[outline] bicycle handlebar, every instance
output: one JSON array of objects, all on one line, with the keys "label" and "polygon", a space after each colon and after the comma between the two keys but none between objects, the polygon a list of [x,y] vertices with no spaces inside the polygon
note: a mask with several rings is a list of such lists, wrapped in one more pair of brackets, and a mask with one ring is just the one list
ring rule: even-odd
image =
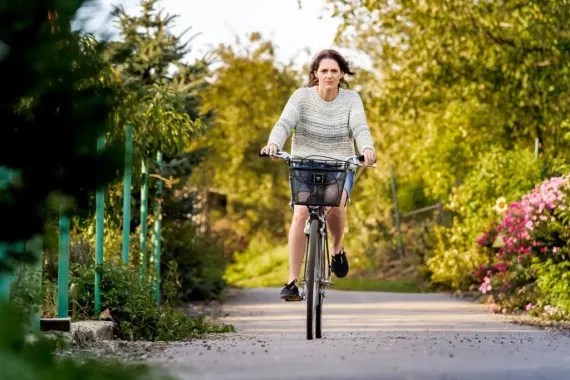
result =
[{"label": "bicycle handlebar", "polygon": [[[282,151],[278,151],[276,155],[275,156],[282,159],[287,160],[288,160],[292,157],[289,153]],[[359,162],[364,162],[365,160],[364,155],[358,155],[357,157]],[[258,152],[259,157],[270,157],[270,155],[266,153]],[[376,167],[376,163],[372,165],[360,165],[358,166],[372,167]],[[344,160],[334,159],[338,161],[342,161]]]},{"label": "bicycle handlebar", "polygon": [[[270,155],[266,153],[261,153],[260,151],[259,156],[260,157],[270,157]],[[364,155],[359,155],[358,158],[359,161],[361,162],[365,161]],[[278,158],[279,156],[279,155],[287,152],[283,152],[279,151],[277,153]]]}]

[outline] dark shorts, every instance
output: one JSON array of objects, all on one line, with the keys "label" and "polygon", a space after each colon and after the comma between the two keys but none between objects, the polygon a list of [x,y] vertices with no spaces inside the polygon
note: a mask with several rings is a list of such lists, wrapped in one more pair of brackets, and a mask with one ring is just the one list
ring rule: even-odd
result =
[{"label": "dark shorts", "polygon": [[[350,196],[352,189],[354,185],[354,171],[352,170],[348,170],[345,181],[344,186],[344,190],[347,194],[347,204],[350,200]],[[320,166],[317,164],[304,164],[303,167],[317,168]],[[288,204],[293,208],[294,208],[292,202],[292,201]]]}]

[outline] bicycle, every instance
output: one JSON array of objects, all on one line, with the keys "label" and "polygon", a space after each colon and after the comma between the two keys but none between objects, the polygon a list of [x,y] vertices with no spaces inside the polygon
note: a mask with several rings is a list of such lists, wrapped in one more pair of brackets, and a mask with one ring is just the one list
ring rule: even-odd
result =
[{"label": "bicycle", "polygon": [[[360,163],[364,161],[364,155],[350,157],[348,161],[317,155],[313,155],[302,158],[293,158],[289,153],[281,151],[274,156],[286,161],[289,166],[289,180],[292,196],[291,204],[308,206],[309,214],[305,229],[306,240],[303,276],[299,284],[301,300],[307,300],[306,329],[306,340],[318,339],[322,337],[322,309],[327,287],[334,284],[331,280],[331,258],[328,247],[327,216],[331,209],[340,205],[348,170],[360,167],[376,167],[376,165],[364,165]],[[259,153],[259,157],[269,157],[269,154]],[[318,157],[322,159],[315,160],[309,157]]]}]

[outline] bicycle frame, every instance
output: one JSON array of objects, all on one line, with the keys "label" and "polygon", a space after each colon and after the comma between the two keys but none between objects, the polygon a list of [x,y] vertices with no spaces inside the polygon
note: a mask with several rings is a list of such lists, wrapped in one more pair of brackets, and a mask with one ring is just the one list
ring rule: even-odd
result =
[{"label": "bicycle frame", "polygon": [[[306,225],[309,227],[312,220],[317,220],[319,224],[319,245],[321,269],[321,274],[323,278],[319,278],[318,280],[320,287],[319,292],[324,296],[326,287],[334,283],[331,280],[331,258],[328,244],[327,217],[327,213],[324,206],[305,206],[309,209],[309,213]],[[301,295],[304,301],[306,297],[307,265],[309,258],[309,243],[310,235],[305,231],[306,237],[305,251],[304,258],[304,266],[302,279],[299,284],[302,289]]]}]

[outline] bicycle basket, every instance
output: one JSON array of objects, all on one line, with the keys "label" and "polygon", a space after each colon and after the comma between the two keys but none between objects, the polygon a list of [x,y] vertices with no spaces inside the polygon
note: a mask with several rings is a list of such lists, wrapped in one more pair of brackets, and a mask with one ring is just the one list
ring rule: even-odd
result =
[{"label": "bicycle basket", "polygon": [[348,169],[348,164],[344,162],[330,161],[300,160],[292,160],[290,164],[289,173],[289,178],[292,195],[292,204],[297,205],[326,206],[337,206],[340,204]]}]

